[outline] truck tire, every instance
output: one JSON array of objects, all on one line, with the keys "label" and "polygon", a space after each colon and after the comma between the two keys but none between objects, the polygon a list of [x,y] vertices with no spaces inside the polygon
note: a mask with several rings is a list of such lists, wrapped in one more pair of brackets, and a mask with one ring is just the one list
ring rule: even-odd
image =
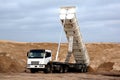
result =
[{"label": "truck tire", "polygon": [[49,64],[47,65],[46,66],[46,70],[45,68],[44,73],[51,73],[52,72],[51,67]]},{"label": "truck tire", "polygon": [[84,70],[85,74],[87,71],[87,69],[85,67]]},{"label": "truck tire", "polygon": [[31,74],[32,73],[35,73],[37,71],[34,69],[30,69]]},{"label": "truck tire", "polygon": [[80,72],[83,73],[84,72],[84,68],[81,68]]},{"label": "truck tire", "polygon": [[87,66],[84,64],[83,70],[85,74],[87,71]]},{"label": "truck tire", "polygon": [[85,69],[84,71],[85,67],[83,63],[80,71],[82,73],[84,73]]},{"label": "truck tire", "polygon": [[84,67],[84,71],[86,74],[87,70],[87,66]]},{"label": "truck tire", "polygon": [[63,66],[60,66],[59,73],[63,73],[64,71]]},{"label": "truck tire", "polygon": [[67,73],[68,71],[68,67],[66,65],[63,69],[63,73]]},{"label": "truck tire", "polygon": [[82,65],[81,71],[82,73],[86,73],[87,71],[87,67],[84,63],[84,65]]}]

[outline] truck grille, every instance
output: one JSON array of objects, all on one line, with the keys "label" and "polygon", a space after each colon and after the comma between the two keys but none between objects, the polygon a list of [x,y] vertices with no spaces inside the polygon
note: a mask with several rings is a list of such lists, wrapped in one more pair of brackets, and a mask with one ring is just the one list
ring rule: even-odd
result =
[{"label": "truck grille", "polygon": [[39,61],[33,61],[32,60],[31,65],[39,65]]}]

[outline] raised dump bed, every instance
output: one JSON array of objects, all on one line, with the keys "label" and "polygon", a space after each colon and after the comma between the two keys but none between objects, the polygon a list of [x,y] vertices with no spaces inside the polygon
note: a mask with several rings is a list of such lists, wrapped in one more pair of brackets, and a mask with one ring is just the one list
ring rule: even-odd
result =
[{"label": "raised dump bed", "polygon": [[80,64],[78,63],[86,64],[88,66],[90,62],[89,59],[90,61],[89,56],[87,50],[84,43],[83,42],[82,37],[80,31],[80,30],[76,16],[75,11],[75,7],[61,7],[60,13],[60,17],[65,33],[69,44],[68,53],[68,54],[66,58],[66,62],[68,63],[71,55],[72,53],[74,57],[76,62],[76,63]]}]

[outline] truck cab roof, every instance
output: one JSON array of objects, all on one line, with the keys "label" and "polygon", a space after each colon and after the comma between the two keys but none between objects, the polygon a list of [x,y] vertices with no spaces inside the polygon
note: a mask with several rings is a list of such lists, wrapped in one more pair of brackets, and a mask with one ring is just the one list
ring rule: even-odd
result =
[{"label": "truck cab roof", "polygon": [[31,49],[30,52],[38,51],[39,53],[39,51],[42,52],[50,52],[51,54],[51,50],[43,49]]}]

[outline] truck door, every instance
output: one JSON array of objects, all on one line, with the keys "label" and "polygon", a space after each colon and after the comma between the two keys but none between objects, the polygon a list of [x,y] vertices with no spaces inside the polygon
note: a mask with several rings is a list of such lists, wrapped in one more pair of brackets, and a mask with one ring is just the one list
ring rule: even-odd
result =
[{"label": "truck door", "polygon": [[46,64],[51,61],[51,53],[50,52],[46,52],[45,57],[45,64]]}]

